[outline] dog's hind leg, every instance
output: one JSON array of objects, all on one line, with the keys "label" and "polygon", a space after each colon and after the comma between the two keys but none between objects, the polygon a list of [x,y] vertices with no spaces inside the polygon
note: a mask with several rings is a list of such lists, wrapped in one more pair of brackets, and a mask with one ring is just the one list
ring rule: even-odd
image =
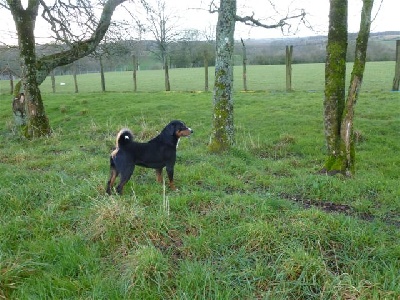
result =
[{"label": "dog's hind leg", "polygon": [[111,158],[110,171],[110,177],[107,183],[107,187],[106,190],[107,194],[111,195],[111,190],[113,186],[118,175],[118,173],[112,160]]},{"label": "dog's hind leg", "polygon": [[118,186],[117,185],[117,190],[118,194],[122,195],[124,186],[129,180],[134,170],[134,165],[132,166],[127,166],[120,174],[120,182]]},{"label": "dog's hind leg", "polygon": [[114,169],[112,170],[111,171],[111,175],[109,180],[107,184],[107,188],[106,190],[107,194],[111,195],[111,190],[118,175],[117,171]]}]

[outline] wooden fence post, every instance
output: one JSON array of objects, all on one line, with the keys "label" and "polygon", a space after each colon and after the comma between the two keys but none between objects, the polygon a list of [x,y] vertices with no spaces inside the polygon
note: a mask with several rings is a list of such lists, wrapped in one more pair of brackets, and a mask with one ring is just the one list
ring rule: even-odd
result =
[{"label": "wooden fence post", "polygon": [[78,66],[76,62],[74,62],[73,65],[73,76],[75,91],[75,93],[78,93],[79,91],[78,85],[77,74],[78,70]]},{"label": "wooden fence post", "polygon": [[247,91],[247,58],[246,47],[244,42],[242,38],[241,41],[242,45],[243,59],[243,75],[242,73],[243,79],[243,85],[244,91]]},{"label": "wooden fence post", "polygon": [[290,46],[286,46],[286,91],[290,92],[291,90],[292,92],[292,61],[293,47],[291,44]]},{"label": "wooden fence post", "polygon": [[133,62],[132,60],[133,66],[133,84],[134,92],[137,92],[137,64],[138,64],[137,60],[136,55],[132,53],[132,58]]},{"label": "wooden fence post", "polygon": [[51,78],[52,92],[55,93],[56,93],[56,87],[55,76],[54,71],[53,69],[50,73]]},{"label": "wooden fence post", "polygon": [[205,87],[204,89],[207,93],[209,89],[209,82],[208,65],[209,65],[208,60],[208,54],[207,50],[204,50],[204,64],[205,80]]},{"label": "wooden fence post", "polygon": [[395,76],[393,80],[393,85],[392,90],[395,91],[399,91],[400,77],[400,40],[397,40],[396,43],[396,61],[395,72]]}]

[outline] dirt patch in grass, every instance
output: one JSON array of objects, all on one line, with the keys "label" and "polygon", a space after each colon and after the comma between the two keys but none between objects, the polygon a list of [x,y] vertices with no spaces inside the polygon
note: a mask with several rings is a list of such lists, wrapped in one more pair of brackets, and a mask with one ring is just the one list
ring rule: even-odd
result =
[{"label": "dirt patch in grass", "polygon": [[362,220],[371,222],[372,221],[379,219],[388,225],[394,226],[400,229],[400,221],[396,220],[395,214],[386,214],[384,217],[380,218],[369,213],[356,211],[352,206],[346,204],[342,204],[334,203],[329,201],[325,201],[309,199],[304,199],[303,197],[286,194],[279,195],[283,198],[299,204],[303,207],[307,209],[314,207],[329,213],[339,213],[358,218]]}]

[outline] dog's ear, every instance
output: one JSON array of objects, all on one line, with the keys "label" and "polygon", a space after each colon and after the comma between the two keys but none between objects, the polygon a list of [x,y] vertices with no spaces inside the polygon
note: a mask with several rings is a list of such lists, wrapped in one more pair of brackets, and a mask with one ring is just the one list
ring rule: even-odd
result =
[{"label": "dog's ear", "polygon": [[177,140],[175,137],[176,125],[174,122],[170,122],[163,130],[160,135],[161,138],[164,143],[175,147]]},{"label": "dog's ear", "polygon": [[171,123],[167,125],[166,129],[167,135],[172,136],[176,135],[175,134],[176,129],[176,125],[175,124],[171,122]]}]

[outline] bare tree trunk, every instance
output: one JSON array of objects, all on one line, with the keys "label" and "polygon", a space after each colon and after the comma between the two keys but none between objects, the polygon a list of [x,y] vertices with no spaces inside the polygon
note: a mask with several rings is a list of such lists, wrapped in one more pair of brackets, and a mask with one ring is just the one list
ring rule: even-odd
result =
[{"label": "bare tree trunk", "polygon": [[244,42],[242,38],[241,41],[242,45],[243,61],[243,76],[242,74],[243,80],[243,85],[244,91],[247,91],[247,57],[246,47]]},{"label": "bare tree trunk", "polygon": [[209,147],[210,151],[215,152],[220,152],[229,149],[234,142],[233,101],[233,60],[234,38],[236,7],[236,0],[220,0],[220,6],[218,14],[218,19],[216,31],[216,51],[215,74],[213,109],[214,113],[213,118],[213,127]]},{"label": "bare tree trunk", "polygon": [[54,71],[53,69],[50,73],[51,76],[52,90],[53,93],[56,93],[56,87],[55,78]]},{"label": "bare tree trunk", "polygon": [[105,81],[104,69],[103,62],[101,54],[99,58],[100,66],[100,70],[101,80],[101,84],[102,92],[106,92]]},{"label": "bare tree trunk", "polygon": [[73,77],[74,81],[75,93],[78,93],[79,91],[78,87],[77,74],[77,65],[78,64],[74,63],[73,70]]},{"label": "bare tree trunk", "polygon": [[[361,13],[361,19],[360,28],[356,43],[355,58],[346,102],[345,100],[345,61],[347,42],[347,0],[331,0],[330,21],[328,38],[326,71],[325,94],[325,99],[324,103],[325,113],[325,133],[328,149],[328,158],[325,164],[324,170],[329,174],[341,173],[348,176],[354,175],[355,169],[355,152],[353,130],[354,111],[362,81],[365,68],[367,48],[371,22],[371,13],[373,5],[373,0],[363,0],[363,7]],[[346,15],[345,21],[343,15]]]},{"label": "bare tree trunk", "polygon": [[292,90],[292,63],[293,47],[291,44],[290,46],[286,46],[286,90],[287,92],[291,92]]},{"label": "bare tree trunk", "polygon": [[209,82],[208,65],[209,65],[208,62],[208,54],[206,49],[204,52],[204,63],[205,79],[205,91],[208,92],[209,88]]},{"label": "bare tree trunk", "polygon": [[393,81],[393,85],[392,90],[395,91],[399,91],[400,79],[400,40],[397,40],[396,43],[396,58],[395,75]]},{"label": "bare tree trunk", "polygon": [[137,92],[137,62],[136,55],[133,54],[132,56],[133,64],[133,78],[134,92]]}]

